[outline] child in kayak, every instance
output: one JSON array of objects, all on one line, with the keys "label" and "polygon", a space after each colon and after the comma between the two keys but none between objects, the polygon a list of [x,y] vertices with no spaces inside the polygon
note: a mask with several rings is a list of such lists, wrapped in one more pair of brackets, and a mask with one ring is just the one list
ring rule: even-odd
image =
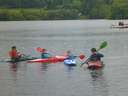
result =
[{"label": "child in kayak", "polygon": [[13,62],[20,60],[18,59],[22,57],[21,56],[20,52],[17,51],[16,46],[12,46],[11,51],[9,51],[9,55],[11,59],[11,61],[15,61]]},{"label": "child in kayak", "polygon": [[66,54],[68,60],[69,59],[75,59],[76,57],[76,55],[75,57],[69,49]]},{"label": "child in kayak", "polygon": [[41,58],[48,58],[52,57],[52,55],[48,53],[46,49],[42,49]]},{"label": "child in kayak", "polygon": [[124,24],[124,23],[120,21],[118,24],[119,26],[123,26]]},{"label": "child in kayak", "polygon": [[100,53],[97,52],[96,48],[92,48],[91,51],[92,53],[88,60],[89,61],[101,61],[101,58],[105,56],[104,55]]}]

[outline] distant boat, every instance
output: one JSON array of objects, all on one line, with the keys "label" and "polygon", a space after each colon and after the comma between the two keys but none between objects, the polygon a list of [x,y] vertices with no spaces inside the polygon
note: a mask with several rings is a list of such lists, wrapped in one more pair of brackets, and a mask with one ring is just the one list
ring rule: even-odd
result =
[{"label": "distant boat", "polygon": [[111,25],[111,28],[121,28],[119,29],[124,28],[128,28],[128,24],[124,24],[123,22],[119,22],[118,25]]},{"label": "distant boat", "polygon": [[116,25],[112,25],[111,28],[128,28],[128,25],[122,25],[124,26]]}]

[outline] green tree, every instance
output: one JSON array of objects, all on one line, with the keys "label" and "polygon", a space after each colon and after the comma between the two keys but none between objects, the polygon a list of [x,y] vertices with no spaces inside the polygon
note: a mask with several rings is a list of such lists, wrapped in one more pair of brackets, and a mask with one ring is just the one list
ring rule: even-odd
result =
[{"label": "green tree", "polygon": [[92,9],[90,13],[90,17],[88,18],[95,19],[107,19],[111,18],[111,13],[112,15],[111,10],[111,8],[107,5],[100,5],[102,6],[97,6],[97,7]]},{"label": "green tree", "polygon": [[113,12],[112,16],[113,18],[118,19],[124,19],[128,18],[128,0],[113,0],[112,9],[112,14]]}]

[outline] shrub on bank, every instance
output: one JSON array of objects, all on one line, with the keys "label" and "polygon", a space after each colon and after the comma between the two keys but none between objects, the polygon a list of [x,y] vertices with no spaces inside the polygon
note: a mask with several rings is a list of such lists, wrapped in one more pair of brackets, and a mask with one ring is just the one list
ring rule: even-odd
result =
[{"label": "shrub on bank", "polygon": [[29,9],[31,8],[27,9],[22,9],[18,8],[20,9],[0,9],[0,18],[1,22],[3,19],[4,21],[7,20],[11,21],[18,20],[16,21],[21,20],[60,20],[67,19],[65,20],[74,19],[79,19],[79,15],[77,14],[79,14],[78,10],[74,9],[62,9],[54,10],[40,9],[42,8],[38,9],[32,9],[34,8]]}]

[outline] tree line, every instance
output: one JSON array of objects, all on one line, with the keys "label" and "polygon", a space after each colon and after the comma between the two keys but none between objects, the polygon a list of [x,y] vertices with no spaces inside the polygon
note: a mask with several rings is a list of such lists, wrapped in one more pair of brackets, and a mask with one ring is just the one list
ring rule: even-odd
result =
[{"label": "tree line", "polygon": [[0,20],[60,20],[67,19],[65,20],[72,19],[127,19],[128,15],[128,0],[0,0]]}]

